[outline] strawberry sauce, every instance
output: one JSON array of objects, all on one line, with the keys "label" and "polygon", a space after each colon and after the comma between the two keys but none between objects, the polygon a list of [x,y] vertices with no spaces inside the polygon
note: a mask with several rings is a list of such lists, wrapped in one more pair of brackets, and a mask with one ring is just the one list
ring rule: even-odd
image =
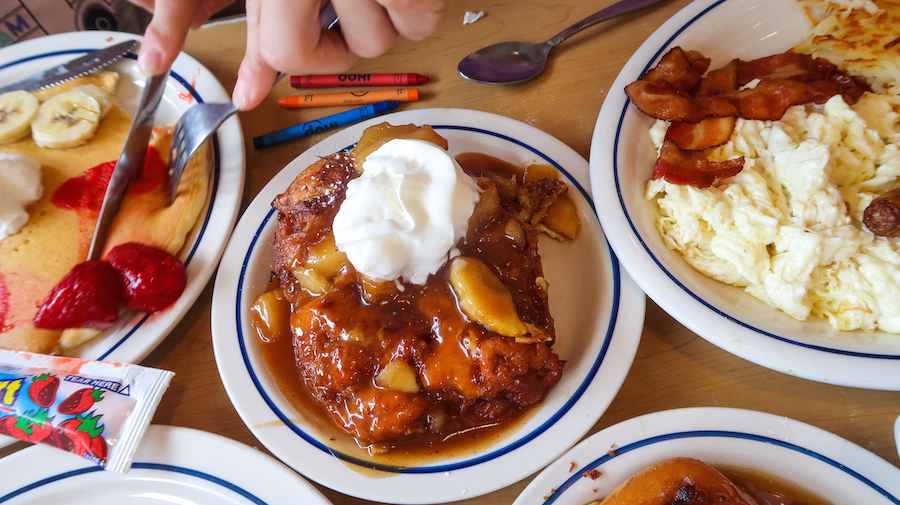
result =
[{"label": "strawberry sauce", "polygon": [[101,164],[87,170],[83,174],[69,179],[59,186],[52,196],[51,202],[58,207],[65,209],[99,212],[109,180],[116,162],[110,161]]},{"label": "strawberry sauce", "polygon": [[9,308],[9,295],[4,278],[0,273],[0,332],[8,331],[5,322]]},{"label": "strawberry sauce", "polygon": [[[86,170],[83,174],[69,179],[59,186],[53,195],[51,201],[59,208],[99,213],[108,184],[117,161],[108,161]],[[148,148],[141,176],[130,185],[128,194],[141,194],[148,193],[162,186],[168,179],[167,169],[157,149],[152,146]]]}]

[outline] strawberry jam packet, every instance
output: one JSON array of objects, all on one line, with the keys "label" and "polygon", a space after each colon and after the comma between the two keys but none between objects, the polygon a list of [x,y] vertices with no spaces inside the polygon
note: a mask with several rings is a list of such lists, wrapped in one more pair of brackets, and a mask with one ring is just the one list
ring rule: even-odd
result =
[{"label": "strawberry jam packet", "polygon": [[174,373],[137,365],[96,361],[23,352],[0,350],[0,433],[32,443],[44,443],[75,453],[111,471],[125,473],[129,470],[134,453]]}]

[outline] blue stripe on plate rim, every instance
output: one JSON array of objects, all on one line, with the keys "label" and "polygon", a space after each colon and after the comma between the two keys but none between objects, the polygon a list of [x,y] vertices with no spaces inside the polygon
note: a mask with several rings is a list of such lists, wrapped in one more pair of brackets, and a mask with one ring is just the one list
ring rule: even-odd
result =
[{"label": "blue stripe on plate rim", "polygon": [[680,439],[697,438],[724,438],[741,439],[778,446],[806,455],[829,465],[855,479],[882,495],[895,505],[900,505],[900,499],[866,477],[835,460],[810,449],[788,442],[761,435],[734,431],[720,430],[698,430],[669,433],[639,440],[614,449],[614,454],[605,453],[598,458],[576,471],[562,484],[544,501],[544,505],[552,505],[566,490],[583,477],[584,472],[597,469],[617,456],[657,443]]},{"label": "blue stripe on plate rim", "polygon": [[[643,249],[664,274],[683,291],[711,311],[740,326],[764,336],[778,340],[788,344],[813,350],[854,357],[891,360],[900,360],[900,355],[857,352],[804,343],[771,333],[751,325],[721,311],[690,290],[677,279],[652,252],[641,235],[628,212],[624,202],[622,190],[620,185],[618,160],[619,142],[625,116],[631,101],[626,99],[618,122],[613,149],[613,175],[620,206],[631,229]],[[659,48],[654,56],[641,72],[642,76],[660,58],[664,51],[668,50],[675,38],[691,25],[715,8],[730,0],[718,0],[691,19],[681,27]]]},{"label": "blue stripe on plate rim", "polygon": [[[210,203],[194,244],[184,262],[185,266],[188,266],[196,251],[208,226],[219,185],[220,171],[220,158],[218,133],[213,138],[213,178],[211,186]],[[91,52],[100,48],[84,48],[63,50],[38,54],[19,59],[0,66],[0,71],[27,62],[39,59],[63,55],[80,54]],[[131,337],[149,318],[151,314],[146,314],[114,344],[102,354],[94,359],[99,360],[104,360]],[[203,99],[194,87],[178,73],[170,70],[170,76],[184,87],[198,103],[204,103]],[[128,54],[125,58],[136,60],[136,55]]]},{"label": "blue stripe on plate rim", "polygon": [[[274,414],[291,430],[312,446],[341,460],[370,469],[398,473],[430,474],[468,468],[502,456],[528,443],[549,429],[567,412],[574,406],[594,379],[607,353],[617,321],[621,291],[621,274],[617,258],[607,242],[607,249],[610,256],[613,275],[613,300],[611,308],[611,317],[600,353],[588,372],[584,381],[572,395],[562,408],[536,429],[504,447],[475,458],[452,464],[433,466],[411,467],[399,467],[375,463],[332,450],[301,429],[277,407],[262,386],[250,362],[245,343],[242,319],[242,302],[247,266],[256,244],[275,211],[270,209],[260,224],[246,252],[238,281],[235,310],[235,318],[238,342],[243,360],[252,381],[258,392]],[[499,133],[474,127],[454,125],[432,125],[433,130],[457,130],[487,135],[507,141],[522,147],[532,152],[564,174],[570,183],[575,186],[589,204],[592,211],[596,216],[596,210],[592,200],[583,187],[559,164],[537,149],[521,141]],[[340,151],[344,151],[354,148],[351,144]]]},{"label": "blue stripe on plate rim", "polygon": [[[205,480],[237,493],[251,502],[258,505],[263,505],[267,503],[250,492],[235,484],[201,471],[174,465],[145,462],[134,462],[130,468],[135,469],[166,471],[187,475]],[[45,485],[51,484],[65,479],[105,470],[99,466],[92,466],[65,472],[39,480],[33,483],[29,484],[0,497],[0,503],[4,503],[21,495]]]}]

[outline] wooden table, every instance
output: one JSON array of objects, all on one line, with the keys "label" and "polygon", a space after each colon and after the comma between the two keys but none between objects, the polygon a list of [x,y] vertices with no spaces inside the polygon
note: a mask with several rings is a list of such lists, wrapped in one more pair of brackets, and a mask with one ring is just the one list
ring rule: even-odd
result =
[{"label": "wooden table", "polygon": [[[421,42],[398,41],[388,53],[376,59],[357,62],[351,72],[417,72],[431,77],[420,102],[401,105],[401,109],[455,107],[481,110],[514,118],[551,134],[588,159],[593,127],[606,94],[623,92],[610,86],[629,57],[652,32],[690,1],[673,0],[581,32],[557,48],[544,74],[534,82],[513,86],[489,86],[467,82],[456,73],[456,62],[472,51],[489,44],[507,40],[542,41],[614,0],[498,0],[491,2],[452,0],[440,32]],[[660,410],[697,406],[734,407],[761,411],[794,418],[839,435],[900,466],[892,425],[900,413],[900,392],[869,391],[817,383],[772,371],[727,353],[685,328],[648,299],[646,320],[636,359],[616,399],[593,428],[590,434],[621,421]],[[240,419],[227,397],[215,364],[210,329],[211,282],[173,333],[144,361],[145,365],[174,371],[176,375],[155,416],[153,423],[184,426],[216,433],[265,450]],[[284,80],[257,109],[241,114],[247,153],[247,178],[242,209],[285,164],[323,138],[322,134],[259,151],[252,148],[252,137],[344,109],[286,111],[276,104],[279,97],[295,93]],[[240,20],[205,27],[191,33],[183,50],[204,64],[230,91],[244,50],[245,24]],[[511,504],[531,478],[473,500],[469,503]],[[334,504],[357,504],[363,501],[320,487]],[[465,11],[485,11],[486,17],[469,26],[461,24]]]}]

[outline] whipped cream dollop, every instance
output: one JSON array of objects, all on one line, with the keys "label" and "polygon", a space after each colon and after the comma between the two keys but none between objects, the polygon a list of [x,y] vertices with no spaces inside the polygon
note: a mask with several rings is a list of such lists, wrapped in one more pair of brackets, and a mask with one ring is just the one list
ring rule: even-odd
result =
[{"label": "whipped cream dollop", "polygon": [[333,224],[334,241],[357,271],[370,277],[385,280],[403,279],[414,284],[422,284],[446,262],[450,250],[467,232],[469,219],[479,198],[479,191],[476,183],[444,149],[430,142],[410,139],[393,139],[369,154],[363,164],[362,175],[348,183],[346,197],[335,217]]},{"label": "whipped cream dollop", "polygon": [[8,154],[0,151],[0,241],[15,233],[30,219],[26,207],[40,198],[43,193],[43,186],[41,182],[40,162],[29,156],[20,154]]}]

